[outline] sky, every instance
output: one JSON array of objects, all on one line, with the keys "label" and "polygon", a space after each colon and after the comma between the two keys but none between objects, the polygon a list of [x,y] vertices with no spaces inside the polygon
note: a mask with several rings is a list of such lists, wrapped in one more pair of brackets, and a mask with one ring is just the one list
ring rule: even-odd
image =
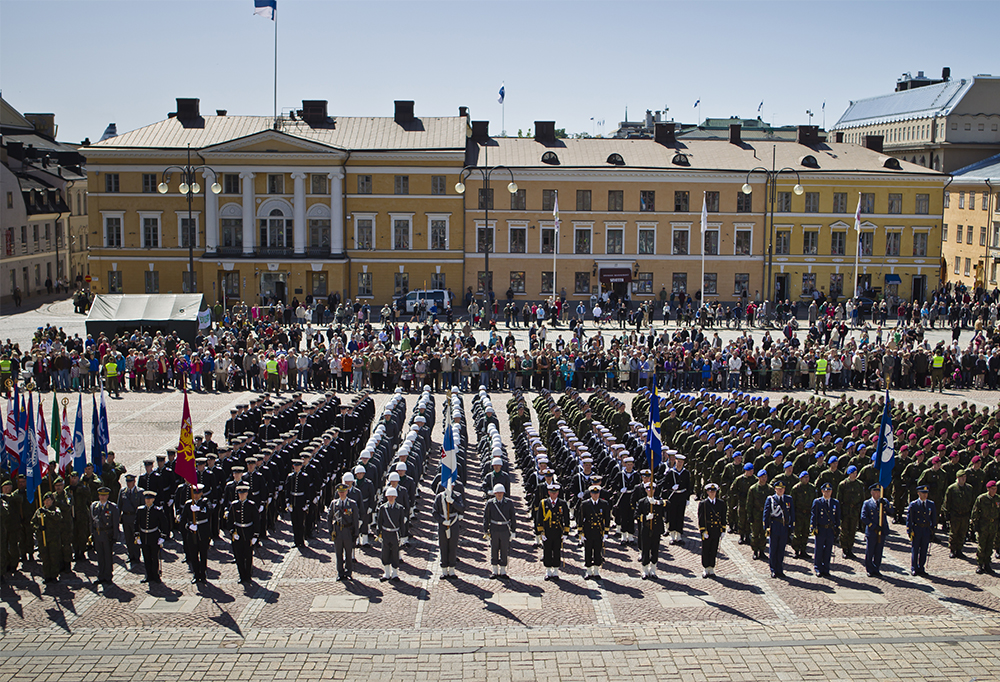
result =
[{"label": "sky", "polygon": [[[302,99],[328,99],[331,116],[393,116],[393,99],[414,100],[417,116],[457,116],[458,106],[469,106],[474,120],[489,119],[491,134],[528,132],[535,120],[553,120],[570,133],[611,134],[628,110],[629,120],[640,120],[647,109],[668,111],[665,118],[690,123],[702,117],[758,116],[778,126],[809,123],[824,125],[831,128],[852,100],[891,92],[903,71],[937,77],[947,65],[955,79],[1000,71],[995,31],[1000,23],[1000,2],[964,2],[695,1],[488,1],[278,0],[278,108],[301,108]],[[253,14],[253,0],[0,0],[0,91],[19,112],[55,112],[60,141],[98,140],[109,122],[115,122],[120,133],[160,120],[175,109],[175,97],[199,97],[202,114],[225,108],[230,114],[271,115],[273,108],[274,22]],[[504,108],[496,100],[502,82],[507,93]]]}]

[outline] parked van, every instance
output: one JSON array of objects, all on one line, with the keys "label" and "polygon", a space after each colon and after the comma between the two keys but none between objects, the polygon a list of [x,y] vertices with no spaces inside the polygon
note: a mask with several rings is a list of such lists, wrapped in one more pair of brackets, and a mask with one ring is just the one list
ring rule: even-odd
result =
[{"label": "parked van", "polygon": [[404,298],[404,311],[407,313],[413,313],[418,311],[419,301],[426,300],[426,309],[429,313],[432,307],[436,306],[436,311],[438,315],[443,314],[445,307],[445,303],[448,299],[448,291],[439,289],[431,290],[415,290],[408,292]]}]

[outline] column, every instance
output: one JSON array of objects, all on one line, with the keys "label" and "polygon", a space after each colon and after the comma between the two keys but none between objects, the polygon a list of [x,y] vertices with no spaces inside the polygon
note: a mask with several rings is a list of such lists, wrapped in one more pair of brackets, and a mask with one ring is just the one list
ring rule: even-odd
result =
[{"label": "column", "polygon": [[214,172],[208,169],[202,171],[204,181],[205,203],[205,244],[207,253],[216,253],[219,240],[218,195],[211,191],[211,185],[217,180]]},{"label": "column", "polygon": [[327,175],[330,180],[330,199],[331,221],[330,250],[332,256],[343,256],[345,240],[344,231],[343,186],[344,171],[341,169]]},{"label": "column", "polygon": [[294,255],[305,255],[306,228],[305,230],[306,215],[305,173],[301,172],[292,172],[291,176],[294,182],[293,211],[293,231]]},{"label": "column", "polygon": [[250,172],[241,172],[240,177],[242,181],[243,199],[242,205],[243,213],[242,219],[243,243],[243,255],[253,255],[255,242],[255,206],[254,183],[254,173]]}]

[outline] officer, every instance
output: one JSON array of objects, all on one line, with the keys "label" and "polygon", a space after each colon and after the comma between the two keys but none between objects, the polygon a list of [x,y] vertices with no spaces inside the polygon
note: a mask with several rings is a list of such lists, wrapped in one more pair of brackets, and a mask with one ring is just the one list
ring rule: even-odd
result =
[{"label": "officer", "polygon": [[143,495],[144,505],[137,510],[135,522],[136,536],[136,542],[141,548],[145,571],[145,575],[141,582],[155,584],[160,583],[159,553],[164,541],[166,522],[162,511],[155,505],[157,494],[155,490],[144,490]]},{"label": "officer", "polygon": [[965,469],[960,469],[957,473],[956,482],[951,484],[946,490],[943,510],[948,515],[950,532],[950,558],[964,558],[963,549],[969,530],[972,509],[976,500],[972,486],[966,484],[967,478]]},{"label": "officer", "polygon": [[179,523],[182,524],[185,556],[193,576],[191,583],[207,583],[207,553],[211,538],[210,515],[209,509],[203,499],[203,485],[194,483],[191,487],[191,498],[185,502],[179,514]]},{"label": "officer", "polygon": [[62,539],[60,535],[61,521],[61,511],[55,506],[53,493],[47,491],[42,498],[42,505],[33,515],[31,522],[39,550],[39,556],[42,561],[43,577],[45,583],[58,582],[63,552]]},{"label": "officer", "polygon": [[702,544],[702,554],[703,578],[715,575],[715,569],[719,545],[720,541],[725,534],[727,519],[727,504],[723,501],[718,499],[719,486],[713,482],[705,485],[706,497],[699,502],[698,509],[698,524],[701,532]]},{"label": "officer", "polygon": [[251,491],[249,484],[242,484],[236,487],[236,491],[238,498],[231,503],[228,510],[228,517],[232,532],[231,545],[241,584],[252,582],[253,562],[253,547],[258,541],[258,527],[262,522],[259,511],[258,504],[248,499]]},{"label": "officer", "polygon": [[448,485],[435,496],[432,513],[434,521],[438,524],[438,535],[440,554],[441,578],[453,578],[457,577],[455,570],[460,529],[460,523],[463,517],[465,509],[464,500],[460,493]]},{"label": "officer", "polygon": [[818,395],[821,389],[824,395],[826,394],[826,378],[828,363],[826,356],[821,354],[816,361],[816,383],[814,393]]},{"label": "officer", "polygon": [[881,499],[881,488],[877,483],[870,486],[870,498],[863,503],[861,514],[861,523],[862,529],[866,536],[866,543],[865,566],[868,577],[881,577],[880,570],[885,542],[889,531],[889,525],[885,500]]},{"label": "officer", "polygon": [[795,517],[794,504],[791,497],[784,494],[784,482],[780,480],[774,484],[774,494],[766,497],[762,518],[763,525],[766,529],[765,533],[769,539],[769,562],[772,578],[784,577],[783,567],[785,555],[785,550],[791,530],[794,526]]},{"label": "officer", "polygon": [[986,483],[986,492],[977,498],[971,517],[972,526],[977,535],[978,544],[977,559],[978,565],[976,574],[994,574],[991,563],[992,551],[997,538],[997,525],[1000,521],[1000,498],[997,494],[997,483],[994,479]]},{"label": "officer", "polygon": [[19,547],[19,533],[21,526],[19,515],[20,511],[16,508],[15,500],[12,494],[13,484],[10,479],[5,479],[0,486],[2,493],[0,500],[2,511],[2,526],[5,530],[2,539],[2,557],[0,557],[0,579],[8,573],[16,570],[20,560]]},{"label": "officer", "polygon": [[292,460],[292,471],[286,478],[284,485],[284,492],[286,496],[286,511],[290,514],[293,531],[294,546],[301,548],[305,546],[305,519],[308,502],[310,498],[311,482],[308,475],[302,471],[303,459],[297,458]]},{"label": "officer", "polygon": [[589,497],[580,504],[578,526],[582,531],[584,539],[584,562],[586,570],[585,579],[602,580],[599,571],[603,563],[604,539],[611,522],[611,508],[609,502],[601,498],[601,487],[593,484],[589,489]]},{"label": "officer", "polygon": [[565,501],[559,498],[560,484],[555,483],[548,486],[548,498],[542,501],[536,514],[535,524],[537,533],[542,535],[543,563],[547,567],[545,580],[554,580],[559,579],[559,569],[562,563],[561,555],[563,534],[570,532],[569,508]]},{"label": "officer", "polygon": [[400,540],[406,519],[404,507],[396,503],[397,489],[390,486],[384,492],[385,501],[378,509],[376,513],[376,523],[382,544],[381,553],[381,558],[384,569],[384,574],[379,581],[399,580],[398,571],[400,560]]},{"label": "officer", "polygon": [[337,560],[337,580],[342,581],[351,579],[353,568],[353,556],[355,544],[360,532],[360,521],[361,515],[357,502],[349,497],[350,487],[347,483],[340,483],[336,488],[337,497],[331,505],[328,511],[331,539],[334,543]]},{"label": "officer", "polygon": [[825,482],[819,487],[823,497],[814,499],[811,507],[810,524],[812,533],[815,538],[813,569],[815,575],[819,577],[829,577],[833,545],[839,532],[842,521],[841,506],[839,501],[833,498],[833,485],[829,482]]},{"label": "officer", "polygon": [[940,392],[943,393],[944,383],[944,359],[942,346],[938,345],[935,349],[931,362],[932,394],[934,389],[940,387]]},{"label": "officer", "polygon": [[512,500],[505,497],[505,489],[502,483],[497,483],[492,490],[494,497],[485,504],[483,529],[485,534],[489,536],[491,545],[491,578],[502,578],[507,576],[506,568],[508,560],[511,539],[516,529],[515,510]]},{"label": "officer", "polygon": [[126,487],[120,490],[117,502],[121,518],[123,538],[130,564],[139,563],[141,550],[135,539],[137,534],[135,525],[136,513],[143,504],[143,493],[136,485],[136,477],[132,474],[125,474]]},{"label": "officer", "polygon": [[635,510],[635,517],[638,528],[638,539],[643,580],[657,578],[656,568],[660,546],[660,541],[664,531],[664,516],[665,508],[664,501],[655,496],[655,487],[654,483],[646,482],[644,486],[645,496],[638,500]]},{"label": "officer", "polygon": [[911,502],[907,507],[906,523],[908,534],[911,541],[911,575],[926,575],[925,566],[933,529],[936,524],[937,511],[934,502],[928,499],[929,489],[927,485],[919,485],[917,489],[918,499]]},{"label": "officer", "polygon": [[98,563],[98,575],[97,584],[111,584],[113,567],[114,551],[114,545],[117,540],[120,522],[120,513],[116,504],[109,501],[110,489],[102,485],[98,490],[98,501],[92,503],[90,511],[90,530],[93,541]]}]

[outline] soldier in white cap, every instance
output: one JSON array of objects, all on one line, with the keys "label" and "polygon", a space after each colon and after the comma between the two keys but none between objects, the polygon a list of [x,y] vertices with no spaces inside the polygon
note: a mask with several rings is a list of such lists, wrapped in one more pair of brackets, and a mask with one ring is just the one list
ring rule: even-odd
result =
[{"label": "soldier in white cap", "polygon": [[455,568],[457,561],[457,552],[461,521],[465,510],[464,500],[459,492],[449,485],[439,492],[435,497],[432,515],[438,526],[438,535],[440,554],[441,577],[446,578],[456,577]]},{"label": "soldier in white cap", "polygon": [[191,488],[191,498],[184,505],[179,514],[179,520],[184,530],[184,543],[185,557],[193,576],[191,583],[207,583],[207,554],[211,537],[210,514],[207,504],[202,498],[204,486],[200,484],[193,484]]},{"label": "soldier in white cap", "polygon": [[559,579],[559,569],[562,563],[561,554],[563,535],[570,531],[570,522],[569,507],[566,502],[559,498],[560,485],[556,483],[548,486],[549,497],[541,502],[537,512],[535,522],[537,532],[542,535],[543,562],[546,567],[546,580]]},{"label": "soldier in white cap", "polygon": [[498,454],[498,448],[493,451],[494,456],[491,461],[492,471],[485,476],[482,487],[484,493],[489,493],[498,483],[504,486],[505,495],[510,495],[510,478],[508,473],[503,470],[503,459]]},{"label": "soldier in white cap", "polygon": [[505,496],[506,492],[503,484],[497,482],[492,489],[493,499],[489,500],[485,506],[484,517],[484,533],[490,537],[491,547],[491,578],[505,577],[511,539],[515,531],[515,510],[513,502]]},{"label": "soldier in white cap", "polygon": [[384,575],[379,579],[382,581],[399,579],[398,572],[400,561],[400,539],[405,521],[405,512],[403,507],[397,503],[397,489],[390,486],[384,492],[386,501],[379,508],[376,515],[376,522],[380,535],[382,545],[381,558],[384,569]]}]

